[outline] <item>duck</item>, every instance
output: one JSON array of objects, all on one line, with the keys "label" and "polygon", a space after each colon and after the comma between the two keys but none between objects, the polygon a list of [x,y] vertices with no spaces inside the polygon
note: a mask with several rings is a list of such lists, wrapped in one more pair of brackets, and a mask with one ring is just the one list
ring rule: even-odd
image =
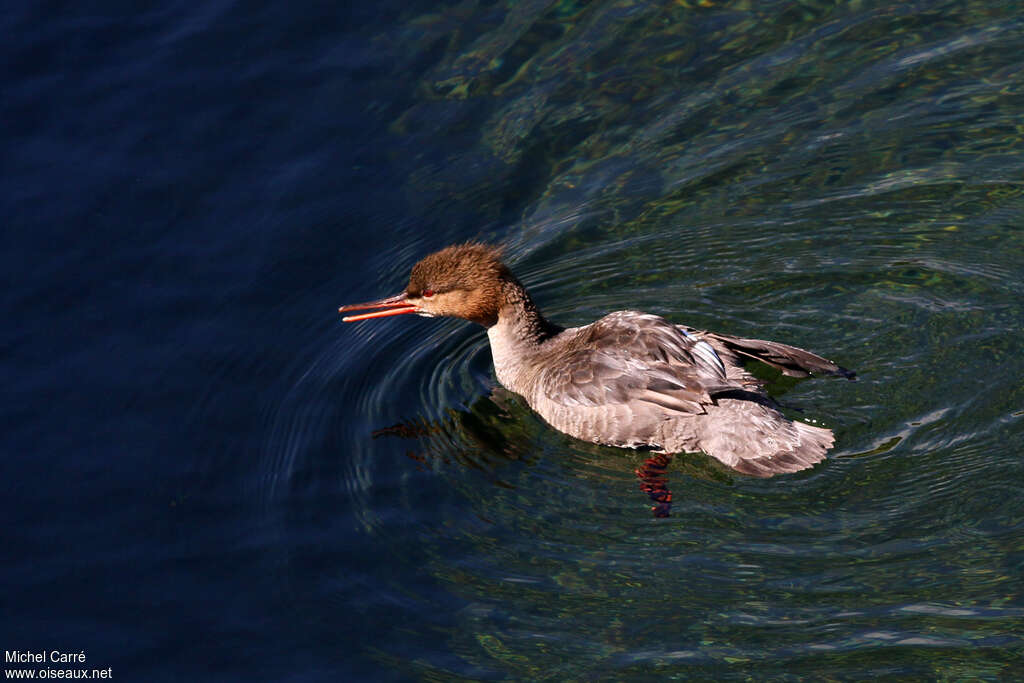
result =
[{"label": "duck", "polygon": [[497,380],[504,388],[520,396],[551,427],[571,437],[596,444],[664,453],[702,452],[740,473],[760,478],[805,470],[824,460],[835,439],[831,429],[788,418],[745,364],[760,361],[788,376],[833,375],[855,380],[857,374],[809,351],[778,342],[720,334],[669,321],[661,316],[634,310],[615,311],[587,325],[565,328],[545,319],[527,290],[503,261],[501,248],[471,241],[443,248],[415,263],[404,291],[384,299],[339,307],[346,323],[410,314],[428,317],[456,317],[485,327]]}]

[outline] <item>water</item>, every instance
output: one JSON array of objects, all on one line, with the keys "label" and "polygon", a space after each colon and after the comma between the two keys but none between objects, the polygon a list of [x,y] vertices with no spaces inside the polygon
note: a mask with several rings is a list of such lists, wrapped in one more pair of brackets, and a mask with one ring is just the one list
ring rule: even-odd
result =
[{"label": "water", "polygon": [[[626,2],[317,4],[15,4],[5,14],[2,168],[5,422],[2,439],[2,648],[77,651],[121,680],[598,679],[871,678],[1010,679],[1024,671],[1022,392],[1024,14],[1011,2],[812,3]],[[695,453],[637,479],[646,455],[582,444],[551,430],[519,400],[496,387],[483,331],[461,322],[399,318],[342,326],[335,307],[397,292],[416,259],[449,243],[474,238],[505,244],[508,260],[552,320],[574,325],[627,306],[690,325],[806,346],[858,371],[859,382],[761,375],[792,414],[833,428],[838,445],[814,470],[764,481],[738,476]],[[671,517],[655,518],[645,486],[672,491]]]}]

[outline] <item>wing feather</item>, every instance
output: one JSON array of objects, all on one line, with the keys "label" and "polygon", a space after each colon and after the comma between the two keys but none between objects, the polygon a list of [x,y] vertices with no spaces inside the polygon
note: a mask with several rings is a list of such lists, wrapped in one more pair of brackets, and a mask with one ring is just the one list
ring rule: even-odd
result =
[{"label": "wing feather", "polygon": [[573,344],[568,345],[556,362],[549,363],[541,379],[540,390],[548,400],[564,405],[591,406],[628,403],[634,401],[650,403],[671,411],[691,414],[703,412],[703,406],[713,403],[712,393],[739,386],[728,379],[725,365],[712,346],[659,317],[630,311],[622,311],[608,315],[584,329]]},{"label": "wing feather", "polygon": [[777,342],[739,337],[695,330],[680,325],[684,332],[692,336],[698,335],[716,345],[740,356],[756,360],[776,368],[788,376],[805,377],[814,374],[826,374],[842,376],[850,380],[856,380],[856,373],[840,366],[832,361],[804,349]]}]

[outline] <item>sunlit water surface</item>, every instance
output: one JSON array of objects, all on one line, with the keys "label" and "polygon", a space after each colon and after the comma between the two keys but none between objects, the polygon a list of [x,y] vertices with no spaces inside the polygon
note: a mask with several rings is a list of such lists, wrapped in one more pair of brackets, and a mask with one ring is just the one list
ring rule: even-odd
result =
[{"label": "sunlit water surface", "polygon": [[[74,208],[53,208],[29,181],[8,193],[23,227],[100,226],[104,242],[82,242],[33,278],[22,262],[24,294],[10,297],[17,313],[79,306],[64,323],[93,340],[76,356],[39,321],[13,336],[20,402],[50,405],[14,430],[8,482],[50,483],[13,492],[14,540],[28,548],[5,573],[22,590],[7,605],[19,647],[50,647],[50,636],[149,680],[241,675],[291,680],[386,679],[647,680],[656,678],[1010,678],[1024,670],[1023,346],[1024,294],[1024,15],[1014,3],[618,2],[423,3],[302,16],[264,7],[254,13],[231,6],[144,13],[137,20],[159,46],[148,61],[76,86],[97,113],[79,125],[109,144],[98,161],[84,145],[63,172],[97,168]],[[760,371],[791,415],[832,428],[837,447],[810,471],[763,480],[739,476],[698,453],[675,456],[657,485],[672,492],[671,516],[659,519],[637,473],[650,454],[586,445],[556,432],[495,382],[484,332],[466,322],[402,317],[342,326],[333,312],[338,305],[396,293],[416,259],[448,243],[475,238],[505,245],[508,261],[550,318],[566,325],[584,324],[611,310],[634,307],[697,327],[808,347],[858,372],[859,380],[790,380]],[[110,80],[135,86],[164,71],[176,73],[163,113],[102,89]],[[27,121],[21,171],[42,187],[45,124]],[[124,37],[134,25],[121,17],[104,24],[129,55],[144,48]],[[18,102],[26,108],[45,78],[24,76]],[[39,256],[46,248],[38,229],[20,248]],[[136,122],[117,133],[101,123],[114,116]],[[54,283],[86,276],[93,289]]]}]

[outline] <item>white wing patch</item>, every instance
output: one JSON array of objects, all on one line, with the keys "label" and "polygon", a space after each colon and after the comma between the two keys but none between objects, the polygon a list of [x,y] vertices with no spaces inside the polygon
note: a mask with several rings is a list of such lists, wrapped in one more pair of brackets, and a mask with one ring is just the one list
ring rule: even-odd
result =
[{"label": "white wing patch", "polygon": [[[717,370],[724,378],[726,375],[726,369],[723,362],[711,345],[701,339],[694,342],[693,352],[706,363]],[[681,328],[677,327],[682,334],[690,339],[694,339],[694,337]]]}]

